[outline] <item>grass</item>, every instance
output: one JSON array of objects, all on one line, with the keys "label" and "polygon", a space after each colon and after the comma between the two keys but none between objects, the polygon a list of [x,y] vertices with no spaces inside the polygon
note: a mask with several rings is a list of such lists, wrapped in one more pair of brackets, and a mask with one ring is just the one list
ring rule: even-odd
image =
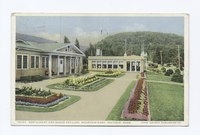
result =
[{"label": "grass", "polygon": [[151,119],[153,121],[183,121],[184,119],[184,87],[179,85],[169,84],[165,84],[148,82],[149,94]]},{"label": "grass", "polygon": [[130,94],[130,93],[135,85],[135,81],[133,80],[129,85],[123,94],[118,101],[116,105],[115,105],[110,113],[106,119],[107,120],[126,120],[128,119],[121,118],[121,115],[122,111],[124,108],[125,103],[128,101]]},{"label": "grass", "polygon": [[77,88],[73,87],[75,88],[69,87],[64,86],[62,83],[60,83],[53,84],[46,86],[49,88],[54,89],[67,90],[71,91],[69,90],[74,91],[88,91],[86,92],[92,91],[96,91],[100,89],[113,82],[115,80],[113,79],[107,79],[103,80],[101,83],[100,81],[97,85],[91,86],[94,84],[90,84],[92,85],[88,88],[84,88],[82,85],[82,88]]},{"label": "grass", "polygon": [[63,101],[57,105],[53,106],[54,107],[49,107],[45,108],[41,107],[25,106],[21,105],[16,105],[16,110],[22,111],[37,112],[52,112],[61,110],[67,107],[80,100],[80,97],[78,96],[70,95],[69,94],[70,98]]},{"label": "grass", "polygon": [[122,73],[116,76],[104,76],[98,75],[96,76],[107,78],[119,78],[125,75],[125,73]]},{"label": "grass", "polygon": [[147,72],[147,80],[163,81],[170,82],[171,82],[171,76],[166,76],[163,74],[151,74],[153,73],[149,74]]}]

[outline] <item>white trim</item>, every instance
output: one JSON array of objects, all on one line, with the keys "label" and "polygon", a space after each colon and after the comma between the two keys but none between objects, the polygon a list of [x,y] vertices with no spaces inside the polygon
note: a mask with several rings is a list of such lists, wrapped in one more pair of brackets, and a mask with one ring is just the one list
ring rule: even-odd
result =
[{"label": "white trim", "polygon": [[[18,61],[16,56],[16,69],[19,70],[25,70],[30,69],[28,67],[29,59],[28,61],[29,57],[28,54],[17,54],[17,56],[21,56],[22,57],[21,62],[21,68],[17,68],[17,63]],[[23,56],[27,56],[27,68],[22,67],[24,66],[23,60]]]},{"label": "white trim", "polygon": [[27,41],[21,39],[17,39],[16,42],[20,41],[27,45],[29,45],[31,44]]},{"label": "white trim", "polygon": [[[40,55],[35,55],[31,55],[30,58],[30,69],[35,69],[40,69]],[[36,57],[39,57],[39,62],[38,65],[39,63],[38,68],[36,68]],[[32,64],[31,57],[33,56],[34,58],[34,67],[32,68],[31,65]]]},{"label": "white trim", "polygon": [[[70,46],[74,48],[79,52],[82,54],[74,53],[72,53],[68,51],[67,53],[69,53],[79,55],[85,56],[85,54],[77,47],[73,44],[70,44],[70,43],[66,45],[56,49],[51,52],[60,52],[61,54],[61,52],[57,50],[65,48],[69,46]],[[62,51],[62,53],[63,53],[63,52]]]},{"label": "white trim", "polygon": [[[47,65],[48,60],[46,59],[50,57],[48,56],[41,56],[42,61],[41,59],[42,64],[41,62],[41,68],[45,69],[46,68],[48,68]],[[43,66],[43,57],[44,59],[44,68]]]},{"label": "white trim", "polygon": [[52,69],[52,55],[49,55],[48,63],[49,67],[48,66],[49,75],[47,76],[51,77],[52,75],[52,71],[51,73]]}]

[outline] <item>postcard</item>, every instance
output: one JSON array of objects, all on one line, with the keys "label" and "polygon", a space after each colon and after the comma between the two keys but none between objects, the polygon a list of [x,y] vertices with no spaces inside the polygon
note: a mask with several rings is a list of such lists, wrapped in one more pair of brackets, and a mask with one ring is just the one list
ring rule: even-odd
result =
[{"label": "postcard", "polygon": [[169,14],[159,13],[152,14],[116,13],[118,14],[110,13],[62,13],[58,14],[50,13],[12,13],[12,60],[11,123],[13,125],[28,125],[79,126],[188,126],[188,84],[189,68],[188,63],[189,53],[189,14]]}]

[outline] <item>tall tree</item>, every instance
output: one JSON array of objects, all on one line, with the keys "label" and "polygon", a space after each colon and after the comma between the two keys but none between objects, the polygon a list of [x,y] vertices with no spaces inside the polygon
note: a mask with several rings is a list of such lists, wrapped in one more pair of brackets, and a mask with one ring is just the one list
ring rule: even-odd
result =
[{"label": "tall tree", "polygon": [[70,43],[69,39],[65,36],[64,37],[64,43]]},{"label": "tall tree", "polygon": [[80,47],[78,39],[76,38],[75,42],[76,48],[77,46],[80,50]]}]

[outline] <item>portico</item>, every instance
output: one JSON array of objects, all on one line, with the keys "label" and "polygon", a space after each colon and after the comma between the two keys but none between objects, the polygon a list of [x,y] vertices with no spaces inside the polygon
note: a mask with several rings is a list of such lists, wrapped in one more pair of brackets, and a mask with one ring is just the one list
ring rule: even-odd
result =
[{"label": "portico", "polygon": [[52,65],[48,67],[48,74],[49,72],[48,76],[51,77],[53,75],[57,75],[57,76],[61,75],[72,74],[76,74],[80,73],[82,68],[81,66],[82,61],[82,57],[78,56],[73,56],[57,55],[51,55],[47,56],[49,57],[49,62],[48,60],[49,65]]}]

